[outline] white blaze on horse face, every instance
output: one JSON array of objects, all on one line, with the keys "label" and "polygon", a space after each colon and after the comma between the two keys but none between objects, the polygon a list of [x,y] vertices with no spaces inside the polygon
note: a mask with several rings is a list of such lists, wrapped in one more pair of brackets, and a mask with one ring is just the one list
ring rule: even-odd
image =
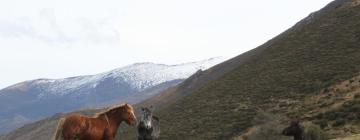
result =
[{"label": "white blaze on horse face", "polygon": [[150,128],[152,127],[152,122],[151,124],[152,120],[152,114],[150,110],[146,108],[147,109],[143,109],[143,112],[141,117],[141,121],[144,125],[144,127],[149,129]]},{"label": "white blaze on horse face", "polygon": [[145,127],[149,128],[153,127],[151,125],[151,118],[149,121],[148,119],[145,123]]}]

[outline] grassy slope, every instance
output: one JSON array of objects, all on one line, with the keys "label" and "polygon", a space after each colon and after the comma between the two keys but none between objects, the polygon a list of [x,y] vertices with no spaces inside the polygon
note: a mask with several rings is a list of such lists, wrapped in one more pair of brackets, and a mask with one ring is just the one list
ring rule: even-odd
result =
[{"label": "grassy slope", "polygon": [[[317,94],[323,89],[333,84],[355,76],[360,70],[360,7],[344,3],[344,5],[336,6],[329,10],[314,17],[309,21],[298,27],[294,28],[277,38],[260,47],[266,50],[259,53],[224,76],[210,83],[193,93],[181,99],[159,111],[160,118],[162,119],[162,139],[227,139],[240,133],[251,126],[251,122],[257,108],[267,109],[275,106],[280,99],[291,99],[301,101],[308,95]],[[256,52],[255,48],[252,52]]]},{"label": "grassy slope", "polygon": [[[1,137],[0,136],[0,140],[47,140],[51,139],[56,129],[58,122],[59,119],[68,114],[59,113],[61,114],[56,114],[51,117],[29,124],[25,125],[24,126]],[[90,110],[85,110],[75,111],[71,113],[78,113],[83,114],[89,116],[91,116],[98,112],[102,111],[104,109],[94,109]]]},{"label": "grassy slope", "polygon": [[[172,100],[158,103],[158,114],[161,119],[162,139],[227,139],[244,132],[248,128],[252,126],[252,121],[259,108],[266,110],[278,105],[285,100],[297,101],[301,102],[311,96],[316,95],[324,88],[357,75],[360,69],[360,20],[359,16],[360,7],[338,6],[343,0],[337,0],[336,2],[324,9],[309,20],[304,20],[293,28],[255,49],[219,65],[192,78],[180,86],[172,88],[163,94],[138,105],[156,104],[157,101],[166,100]],[[295,109],[286,106],[274,113],[282,113],[289,117],[298,116],[301,110]],[[52,124],[54,120],[48,123],[40,121],[31,125],[39,125],[39,127],[29,125],[30,129],[53,134],[44,125]],[[121,132],[119,139],[134,139],[136,135],[133,128]],[[28,134],[26,127],[15,132],[11,136],[19,136],[25,139],[24,134]],[[37,138],[38,133],[31,133],[31,138]],[[300,108],[303,104],[294,104]],[[42,127],[38,130],[34,129]]]},{"label": "grassy slope", "polygon": [[360,139],[360,135],[355,135],[353,136],[346,137],[344,138],[339,138],[335,140],[359,140]]}]

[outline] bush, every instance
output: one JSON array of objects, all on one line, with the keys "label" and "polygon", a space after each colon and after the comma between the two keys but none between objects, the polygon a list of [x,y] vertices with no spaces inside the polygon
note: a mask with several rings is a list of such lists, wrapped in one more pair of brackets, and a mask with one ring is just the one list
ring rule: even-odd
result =
[{"label": "bush", "polygon": [[357,95],[354,95],[355,100],[356,99],[360,98],[360,94],[355,94]]},{"label": "bush", "polygon": [[305,139],[308,140],[328,140],[328,136],[319,126],[314,124],[310,122],[306,122],[308,123],[304,123],[303,125],[305,129]]},{"label": "bush", "polygon": [[291,140],[294,138],[290,137],[284,136],[281,134],[282,130],[287,126],[281,124],[280,121],[282,117],[278,115],[266,112],[261,111],[257,113],[257,114],[254,118],[252,124],[253,122],[254,127],[253,127],[244,135],[242,137],[243,140]]},{"label": "bush", "polygon": [[264,124],[259,126],[256,126],[249,134],[244,137],[244,140],[291,140],[294,138],[290,137],[281,135],[281,132],[286,126],[280,124],[275,122],[271,122],[271,123]]},{"label": "bush", "polygon": [[328,124],[326,120],[320,120],[320,122],[319,120],[317,124],[321,127],[319,128],[324,128],[328,126]]},{"label": "bush", "polygon": [[335,127],[341,126],[345,124],[346,123],[345,119],[339,118],[338,118],[333,125]]}]

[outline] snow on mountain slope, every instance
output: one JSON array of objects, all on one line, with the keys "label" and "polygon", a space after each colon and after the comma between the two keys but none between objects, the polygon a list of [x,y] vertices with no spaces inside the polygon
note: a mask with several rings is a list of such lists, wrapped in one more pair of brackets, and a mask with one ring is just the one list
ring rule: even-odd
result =
[{"label": "snow on mountain slope", "polygon": [[[129,84],[130,88],[131,88],[139,92],[143,91],[148,88],[155,86],[164,82],[170,81],[178,79],[185,79],[193,74],[198,70],[204,70],[209,68],[225,60],[222,56],[201,61],[181,64],[175,65],[169,65],[150,63],[151,62],[143,63],[138,63],[130,65],[107,72],[94,75],[83,76],[73,77],[61,79],[39,79],[25,82],[31,87],[36,86],[40,87],[44,92],[40,93],[37,97],[41,98],[46,96],[46,94],[63,95],[70,94],[77,90],[81,88],[94,88],[102,81],[107,78],[111,78],[116,79],[116,82],[120,82],[123,81]],[[24,83],[20,83],[13,86],[9,87],[10,89],[23,88]],[[87,92],[88,95],[91,92]]]},{"label": "snow on mountain slope", "polygon": [[124,78],[126,82],[131,83],[131,87],[132,87],[141,91],[145,89],[159,84],[164,82],[173,80],[178,79],[185,79],[192,75],[198,70],[204,70],[209,68],[225,60],[221,57],[213,58],[197,62],[188,63],[177,65],[166,65],[150,63],[140,63],[129,66],[112,71],[105,74],[113,77],[120,77]]},{"label": "snow on mountain slope", "polygon": [[[22,82],[0,90],[0,133],[7,132],[19,127],[24,124],[46,117],[59,112],[67,112],[82,108],[97,107],[122,102],[137,103],[159,93],[164,90],[181,82],[185,79],[189,77],[197,71],[207,69],[225,60],[224,58],[218,57],[196,62],[187,63],[175,65],[169,65],[150,63],[138,63],[95,75],[90,75],[73,77],[61,79],[39,79]],[[12,119],[19,115],[22,119]]]}]

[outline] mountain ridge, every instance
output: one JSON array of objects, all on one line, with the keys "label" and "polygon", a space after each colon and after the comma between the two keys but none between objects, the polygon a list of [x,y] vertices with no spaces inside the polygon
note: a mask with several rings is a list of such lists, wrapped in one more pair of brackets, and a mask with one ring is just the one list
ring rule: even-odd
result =
[{"label": "mountain ridge", "polygon": [[[257,126],[256,119],[264,112],[276,116],[280,116],[287,119],[279,120],[282,126],[288,126],[291,120],[299,118],[303,121],[311,122],[328,132],[338,128],[336,133],[331,133],[330,138],[336,138],[355,133],[360,133],[360,129],[347,126],[359,126],[358,115],[360,96],[358,91],[352,98],[348,98],[335,110],[329,110],[320,113],[318,109],[327,108],[331,105],[339,103],[338,100],[343,100],[343,96],[350,95],[347,90],[360,90],[359,78],[351,79],[358,75],[360,70],[360,33],[360,6],[351,4],[359,0],[336,0],[317,12],[322,14],[309,15],[311,21],[304,22],[307,18],[299,22],[293,27],[255,49],[247,52],[204,71],[200,71],[181,84],[171,88],[142,103],[135,105],[136,108],[156,103],[159,95],[169,96],[161,99],[170,99],[170,103],[160,103],[160,108],[155,109],[155,114],[161,119],[161,139],[192,139],[196,140],[211,139],[230,139],[243,134],[248,130]],[[57,118],[33,124],[32,128],[44,133],[44,139],[53,133]],[[136,128],[131,127],[120,130],[117,139],[136,139]],[[39,136],[33,131],[24,131],[20,129],[13,133],[8,137],[23,139]],[[269,134],[277,138],[281,138],[281,128]],[[338,83],[345,83],[346,90],[333,89]],[[171,99],[173,95],[180,95],[180,98]],[[268,138],[261,134],[259,138]],[[275,126],[270,126],[270,129],[279,127]],[[87,110],[93,113],[97,111]],[[314,115],[308,118],[308,114]],[[188,86],[193,89],[187,90]],[[89,113],[84,110],[84,114]]]},{"label": "mountain ridge", "polygon": [[[313,110],[304,103],[307,99],[320,94],[328,94],[320,92],[330,86],[348,79],[358,74],[360,70],[359,30],[360,20],[359,16],[360,5],[351,4],[359,0],[335,0],[320,10],[310,15],[279,35],[254,49],[222,63],[208,70],[211,71],[217,68],[221,71],[227,69],[226,73],[197,88],[186,95],[171,102],[171,104],[159,109],[156,113],[162,120],[162,128],[166,128],[162,133],[162,139],[230,139],[237,135],[241,135],[248,129],[254,126],[254,118],[262,113],[258,110],[261,110],[290,119],[301,117],[301,113],[306,114]],[[311,119],[304,117],[304,121],[309,121],[322,127],[327,131],[335,126],[349,134],[349,130],[344,125],[352,125],[355,121],[351,120],[342,121],[343,125],[337,126],[331,122],[327,123],[322,117]],[[135,135],[135,130],[131,129],[118,135],[132,140]],[[343,133],[332,133],[330,137],[340,137]],[[324,104],[317,104],[310,107],[324,108]],[[174,88],[168,95],[179,94]],[[213,72],[204,77],[214,77]],[[355,127],[352,133],[360,133]],[[290,120],[282,120],[285,125]],[[195,85],[203,82],[201,81],[190,85]],[[342,115],[352,113],[345,111]],[[337,114],[330,111],[330,115]],[[278,136],[280,132],[272,134]],[[355,105],[351,107],[356,109]]]},{"label": "mountain ridge", "polygon": [[[147,68],[151,68],[159,70],[162,72],[166,72],[165,70],[170,68],[177,67],[187,67],[189,70],[184,69],[182,73],[175,73],[179,75],[170,75],[176,77],[170,80],[178,79],[183,79],[191,75],[195,68],[195,72],[198,69],[205,69],[224,60],[224,57],[215,57],[203,60],[191,62],[172,65],[152,63],[153,62],[146,62],[136,63],[129,65],[124,66],[120,68],[115,69],[105,72],[97,74],[92,75],[88,75],[72,76],[72,77],[52,79],[48,78],[42,78],[20,82],[16,84],[3,88],[4,89],[14,89],[25,84],[34,84],[49,83],[65,81],[68,83],[72,80],[76,80],[81,82],[68,84],[72,86],[65,89],[71,89],[77,86],[82,85],[85,83],[94,82],[95,85],[96,80],[98,80],[107,76],[118,77],[123,77],[124,79],[133,80],[132,83],[137,82],[130,77],[132,76],[138,76],[139,81],[157,81],[159,82],[152,84],[155,85],[165,81],[164,79],[147,80],[146,77],[140,77],[136,74],[143,71],[139,71]],[[140,83],[131,86],[141,90],[150,86],[147,85],[141,85],[144,83]],[[132,72],[128,75],[120,75],[122,74],[127,73]],[[144,76],[152,75],[155,75],[152,73],[148,74]],[[1,95],[1,89],[0,92]]]},{"label": "mountain ridge", "polygon": [[223,61],[223,57],[216,58],[174,65],[169,65],[150,63],[138,63],[126,66],[109,71],[94,75],[88,75],[56,79],[47,79],[43,78],[22,82],[8,87],[4,89],[0,90],[0,120],[0,130],[5,131],[42,118],[57,112],[67,112],[76,109],[110,105],[110,104],[123,101],[127,101],[131,103],[136,103],[157,94],[168,87],[176,85],[194,73],[199,69],[205,69]]}]

